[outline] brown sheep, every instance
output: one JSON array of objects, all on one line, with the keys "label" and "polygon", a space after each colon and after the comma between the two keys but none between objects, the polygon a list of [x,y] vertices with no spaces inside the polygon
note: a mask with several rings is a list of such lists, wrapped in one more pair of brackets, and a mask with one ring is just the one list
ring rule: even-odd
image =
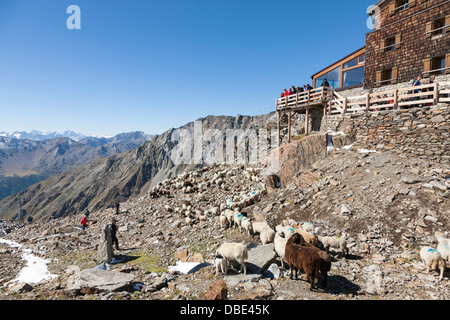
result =
[{"label": "brown sheep", "polygon": [[292,280],[294,269],[295,271],[295,277],[297,280],[298,274],[298,269],[303,269],[305,272],[309,280],[311,285],[309,290],[313,290],[318,280],[319,273],[321,261],[321,259],[317,252],[314,248],[307,247],[305,246],[301,246],[293,242],[292,235],[288,240],[286,244],[285,255],[285,260],[291,269],[290,273],[290,277]]},{"label": "brown sheep", "polygon": [[326,287],[327,285],[327,275],[328,273],[331,269],[331,257],[329,254],[307,242],[301,235],[297,233],[291,236],[292,240],[292,242],[301,246],[309,247],[312,248],[317,251],[318,254],[321,259],[320,268],[320,273],[322,274],[323,278],[323,286]]}]

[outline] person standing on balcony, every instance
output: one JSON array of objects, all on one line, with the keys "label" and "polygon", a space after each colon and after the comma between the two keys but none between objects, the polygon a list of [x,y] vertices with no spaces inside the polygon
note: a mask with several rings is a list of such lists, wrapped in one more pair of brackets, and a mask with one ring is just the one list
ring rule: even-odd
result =
[{"label": "person standing on balcony", "polygon": [[294,95],[297,94],[297,90],[295,86],[292,86],[292,92]]},{"label": "person standing on balcony", "polygon": [[329,83],[328,83],[327,79],[324,79],[323,84],[322,82],[322,87],[330,87]]}]

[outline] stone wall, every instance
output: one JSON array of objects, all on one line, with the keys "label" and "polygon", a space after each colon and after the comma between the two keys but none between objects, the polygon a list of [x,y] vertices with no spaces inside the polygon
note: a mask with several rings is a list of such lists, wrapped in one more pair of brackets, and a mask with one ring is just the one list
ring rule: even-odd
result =
[{"label": "stone wall", "polygon": [[[450,13],[450,6],[447,0],[438,0],[428,1],[416,0],[416,5],[392,15],[390,14],[389,5],[390,1],[386,2],[381,8],[381,22],[380,29],[372,31],[366,35],[366,50],[365,71],[364,88],[375,88],[376,74],[379,71],[396,67],[398,68],[398,82],[406,82],[422,74],[424,70],[424,60],[439,56],[449,54],[449,33],[426,37],[425,32],[427,23],[444,17]],[[381,50],[383,41],[387,38],[396,36],[400,35],[401,46],[394,50],[383,52]]]},{"label": "stone wall", "polygon": [[411,157],[416,157],[430,160],[442,163],[450,163],[450,106],[446,104],[438,104],[440,105],[429,107],[422,107],[400,110],[381,111],[377,112],[340,115],[328,115],[323,118],[321,131],[325,132],[328,130],[346,133],[354,133],[356,136],[356,140],[353,146],[359,149],[365,149],[381,151],[389,151]]}]

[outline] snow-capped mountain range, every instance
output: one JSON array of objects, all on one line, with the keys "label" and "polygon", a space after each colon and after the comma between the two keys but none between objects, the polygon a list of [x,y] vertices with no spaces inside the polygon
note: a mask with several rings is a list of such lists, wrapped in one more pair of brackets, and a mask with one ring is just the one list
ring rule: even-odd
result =
[{"label": "snow-capped mountain range", "polygon": [[37,130],[32,130],[30,131],[24,131],[4,132],[0,132],[0,137],[5,137],[19,139],[26,139],[30,140],[39,141],[56,138],[62,137],[66,137],[70,139],[75,141],[79,141],[87,137],[104,138],[110,138],[110,136],[90,135],[85,135],[81,133],[75,131],[69,130],[62,132],[55,132],[57,131],[49,132],[44,132]]}]

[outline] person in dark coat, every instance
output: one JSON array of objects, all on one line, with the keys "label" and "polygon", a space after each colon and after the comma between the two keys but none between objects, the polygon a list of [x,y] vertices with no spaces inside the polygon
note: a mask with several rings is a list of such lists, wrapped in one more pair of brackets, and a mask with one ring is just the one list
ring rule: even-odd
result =
[{"label": "person in dark coat", "polygon": [[118,201],[117,200],[115,204],[116,210],[116,214],[120,214],[119,213],[120,202]]},{"label": "person in dark coat", "polygon": [[329,83],[328,83],[327,79],[324,79],[323,84],[322,82],[322,87],[330,87]]},{"label": "person in dark coat", "polygon": [[118,228],[117,227],[116,221],[117,220],[113,219],[111,225],[111,235],[112,243],[115,244],[116,249],[119,250],[119,245],[117,235]]}]

